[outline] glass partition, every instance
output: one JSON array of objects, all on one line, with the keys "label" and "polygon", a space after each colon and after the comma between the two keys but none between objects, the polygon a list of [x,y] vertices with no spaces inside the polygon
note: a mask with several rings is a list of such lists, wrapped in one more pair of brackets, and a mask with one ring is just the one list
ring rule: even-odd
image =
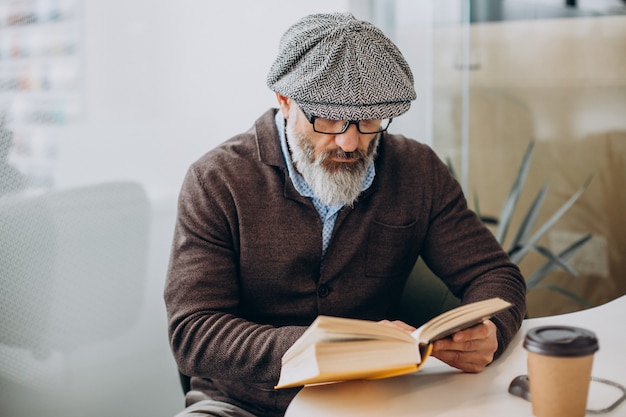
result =
[{"label": "glass partition", "polygon": [[[449,159],[461,181],[472,205],[486,220],[497,219],[501,224],[490,226],[515,258],[516,245],[533,242],[533,236],[539,236],[530,252],[518,261],[529,285],[528,296],[529,314],[535,316],[550,315],[600,304],[626,292],[626,260],[621,252],[626,244],[626,228],[624,224],[626,168],[626,67],[626,9],[623,2],[587,2],[513,1],[442,2],[434,11],[433,45],[433,145],[443,158]],[[526,176],[506,234],[502,233],[508,212],[502,212],[505,202],[518,176],[525,155],[531,144]],[[537,207],[535,227],[519,241],[515,241],[526,215]],[[548,266],[550,253],[561,254],[567,265]],[[565,213],[553,225],[549,222],[560,209]],[[568,202],[580,190],[583,194],[566,210]]]},{"label": "glass partition", "polygon": [[[437,153],[448,162],[463,186],[471,206],[478,211],[519,265],[529,284],[528,294],[529,314],[536,317],[576,310],[603,303],[626,292],[626,259],[621,252],[626,245],[626,228],[623,214],[626,210],[626,88],[626,6],[623,1],[497,0],[442,0],[421,2],[420,11],[407,13],[407,1],[370,1],[375,22],[394,29],[390,32],[408,54],[410,64],[419,71],[416,78],[429,77],[430,93],[418,95],[418,105],[431,116],[430,128],[419,130],[416,139],[431,144]],[[502,210],[517,179],[525,156],[532,144],[532,150],[526,164],[527,172],[513,210]],[[528,213],[534,213],[534,226],[525,234],[517,235]],[[517,242],[534,244],[528,252],[518,251]],[[550,261],[550,254],[560,255],[565,264]],[[430,48],[422,47],[425,34],[430,38]],[[553,215],[563,212],[554,222]]]}]

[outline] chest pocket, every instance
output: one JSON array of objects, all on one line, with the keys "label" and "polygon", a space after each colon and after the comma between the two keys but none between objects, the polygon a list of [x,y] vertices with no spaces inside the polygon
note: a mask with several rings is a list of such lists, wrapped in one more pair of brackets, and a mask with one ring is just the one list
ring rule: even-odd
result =
[{"label": "chest pocket", "polygon": [[396,276],[410,269],[415,261],[413,254],[417,239],[416,235],[418,226],[416,222],[400,226],[389,225],[378,222],[374,222],[370,228],[367,251],[366,270],[366,276],[373,277],[391,277]]}]

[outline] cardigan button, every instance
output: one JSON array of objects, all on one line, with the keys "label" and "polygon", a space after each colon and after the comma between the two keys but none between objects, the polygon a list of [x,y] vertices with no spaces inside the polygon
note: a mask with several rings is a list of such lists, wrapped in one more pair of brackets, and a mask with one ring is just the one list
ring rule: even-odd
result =
[{"label": "cardigan button", "polygon": [[318,287],[318,296],[323,298],[328,296],[330,292],[331,288],[326,285],[323,284]]}]

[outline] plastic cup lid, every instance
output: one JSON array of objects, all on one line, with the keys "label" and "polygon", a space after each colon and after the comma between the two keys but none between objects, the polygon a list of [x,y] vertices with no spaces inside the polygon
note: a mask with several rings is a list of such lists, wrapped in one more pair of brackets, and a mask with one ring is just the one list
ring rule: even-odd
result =
[{"label": "plastic cup lid", "polygon": [[598,340],[595,334],[590,330],[569,326],[558,326],[545,326],[534,328],[529,330],[524,341],[524,348],[530,352],[545,355],[567,357],[585,356],[596,352],[599,348]]}]

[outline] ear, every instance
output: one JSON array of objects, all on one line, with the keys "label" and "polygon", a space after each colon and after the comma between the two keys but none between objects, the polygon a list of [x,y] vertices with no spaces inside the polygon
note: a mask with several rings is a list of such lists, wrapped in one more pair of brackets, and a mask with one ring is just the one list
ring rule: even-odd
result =
[{"label": "ear", "polygon": [[287,97],[282,95],[278,93],[276,93],[276,95],[279,107],[282,113],[284,118],[287,119],[289,118],[290,110],[291,106],[294,105],[292,100]]}]

